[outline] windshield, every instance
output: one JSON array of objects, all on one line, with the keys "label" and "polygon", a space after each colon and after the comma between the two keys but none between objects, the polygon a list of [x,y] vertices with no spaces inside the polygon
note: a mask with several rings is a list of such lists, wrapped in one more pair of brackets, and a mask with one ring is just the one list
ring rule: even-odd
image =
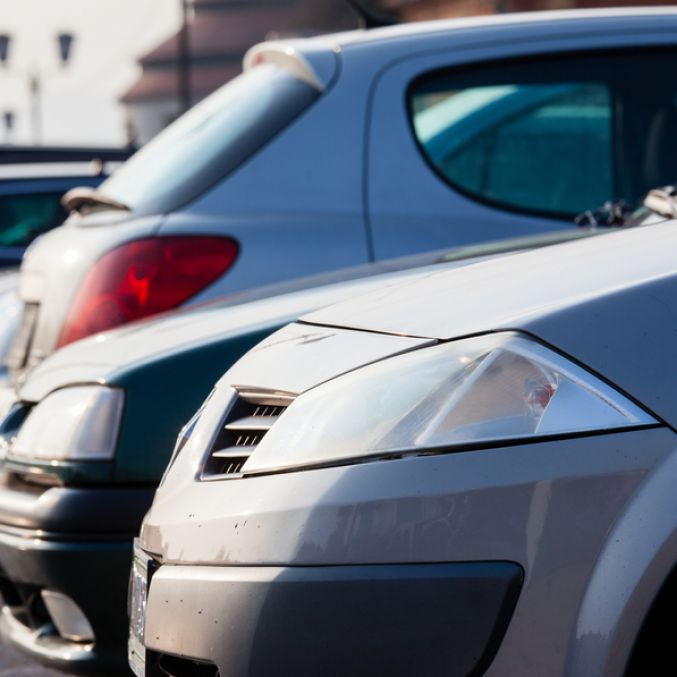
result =
[{"label": "windshield", "polygon": [[164,213],[175,209],[193,200],[236,168],[272,138],[312,103],[320,95],[317,91],[275,64],[265,64],[256,67],[235,79],[215,92],[173,123],[136,154],[99,188],[100,192],[140,214]]}]

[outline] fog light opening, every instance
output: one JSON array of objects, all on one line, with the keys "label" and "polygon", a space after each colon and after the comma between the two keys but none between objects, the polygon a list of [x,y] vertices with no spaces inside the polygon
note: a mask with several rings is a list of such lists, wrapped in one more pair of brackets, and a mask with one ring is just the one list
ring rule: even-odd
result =
[{"label": "fog light opening", "polygon": [[93,630],[85,614],[71,598],[64,594],[47,590],[42,590],[41,595],[50,617],[60,636],[64,639],[80,643],[93,643],[95,638]]}]

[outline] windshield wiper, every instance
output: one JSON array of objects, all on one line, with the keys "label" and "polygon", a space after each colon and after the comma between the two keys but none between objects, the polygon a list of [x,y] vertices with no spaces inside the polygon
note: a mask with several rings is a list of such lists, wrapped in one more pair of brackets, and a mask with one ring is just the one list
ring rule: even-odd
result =
[{"label": "windshield wiper", "polygon": [[82,214],[100,210],[105,210],[132,211],[128,206],[111,198],[91,187],[77,187],[68,191],[63,197],[61,201],[64,208],[70,212],[78,212]]},{"label": "windshield wiper", "polygon": [[670,185],[663,187],[650,190],[643,202],[643,206],[658,215],[670,218],[677,218],[677,190],[674,186]]},{"label": "windshield wiper", "polygon": [[642,223],[648,211],[666,218],[677,218],[677,186],[670,185],[650,190],[644,199],[640,209],[634,210],[623,200],[608,201],[596,210],[587,210],[577,216],[574,220],[579,227],[591,228],[604,227],[632,227]]},{"label": "windshield wiper", "polygon": [[611,227],[623,227],[629,225],[628,218],[634,211],[630,207],[623,199],[606,201],[601,207],[594,210],[587,210],[575,217],[574,222],[577,226],[584,228]]}]

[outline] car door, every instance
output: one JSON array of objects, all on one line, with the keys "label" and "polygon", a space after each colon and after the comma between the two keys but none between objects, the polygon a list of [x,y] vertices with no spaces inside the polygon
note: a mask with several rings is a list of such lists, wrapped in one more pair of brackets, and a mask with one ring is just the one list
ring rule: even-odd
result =
[{"label": "car door", "polygon": [[507,45],[498,40],[491,48],[474,46],[433,54],[418,55],[395,64],[385,71],[374,88],[369,155],[369,214],[377,259],[413,250],[489,240],[563,228],[579,213],[613,199],[622,199],[635,206],[650,187],[672,182],[677,175],[677,87],[662,76],[677,65],[677,48],[664,35],[632,34],[626,30],[618,35],[567,37],[558,42],[534,37]]}]

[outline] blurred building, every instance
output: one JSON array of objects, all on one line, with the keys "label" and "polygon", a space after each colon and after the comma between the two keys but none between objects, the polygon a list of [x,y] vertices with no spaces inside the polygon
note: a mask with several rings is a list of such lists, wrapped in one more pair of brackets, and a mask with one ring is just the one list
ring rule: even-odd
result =
[{"label": "blurred building", "polygon": [[[381,0],[381,6],[397,14],[401,21],[412,21],[464,16],[525,11],[633,6],[642,5],[638,0]],[[651,0],[650,5],[673,5],[675,0]]]},{"label": "blurred building", "polygon": [[[338,9],[314,0],[193,0],[193,14],[188,33],[190,60],[189,82],[191,103],[197,102],[239,73],[244,53],[254,44],[270,37],[295,35],[343,28],[355,23],[349,10],[341,4]],[[176,117],[181,110],[179,75],[180,34],[178,32],[139,59],[143,74],[122,97],[127,110],[130,140],[140,144],[145,143]]]},{"label": "blurred building", "polygon": [[[356,19],[345,0],[193,0],[193,17],[189,25],[190,81],[190,102],[195,103],[238,74],[241,69],[242,58],[249,47],[267,38],[309,34],[355,27]],[[128,118],[129,141],[140,145],[145,143],[176,117],[182,109],[179,61],[180,37],[178,32],[139,59],[143,74],[124,95],[122,100],[126,107]],[[521,11],[637,5],[637,0],[358,0],[374,12],[396,16],[399,21],[408,21]],[[675,0],[652,0],[651,5],[671,5]]]}]

